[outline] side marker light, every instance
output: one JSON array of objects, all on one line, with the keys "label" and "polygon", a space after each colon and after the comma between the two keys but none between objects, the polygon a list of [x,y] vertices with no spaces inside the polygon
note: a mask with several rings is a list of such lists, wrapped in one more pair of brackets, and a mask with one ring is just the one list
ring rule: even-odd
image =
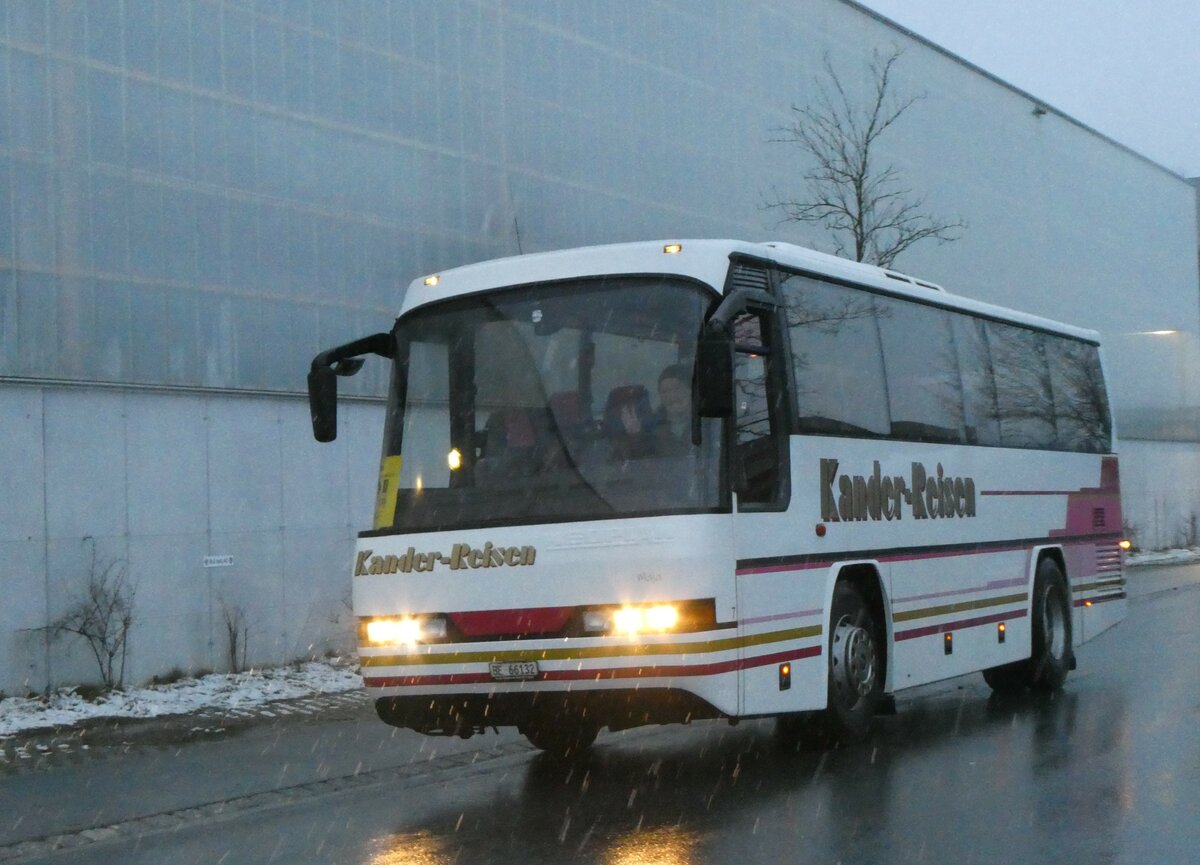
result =
[{"label": "side marker light", "polygon": [[1005,642],[1006,636],[1006,624],[1002,622],[998,624],[998,642],[1002,644]]},{"label": "side marker light", "polygon": [[944,636],[944,655],[950,655],[953,653],[953,633],[946,633]]},{"label": "side marker light", "polygon": [[1118,547],[1123,551],[1129,552],[1132,548],[1132,542],[1128,539],[1123,539],[1118,542]]},{"label": "side marker light", "polygon": [[779,690],[789,690],[791,686],[791,668],[790,663],[784,663],[779,666]]}]

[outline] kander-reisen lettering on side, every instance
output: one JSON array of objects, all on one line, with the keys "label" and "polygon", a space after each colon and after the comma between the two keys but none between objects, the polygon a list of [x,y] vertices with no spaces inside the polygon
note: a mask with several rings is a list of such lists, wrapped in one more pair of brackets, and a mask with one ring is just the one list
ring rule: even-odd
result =
[{"label": "kander-reisen lettering on side", "polygon": [[839,460],[824,458],[820,460],[820,484],[821,520],[829,522],[902,519],[905,507],[910,508],[914,519],[976,517],[976,494],[974,478],[947,476],[940,462],[931,474],[922,463],[911,463],[911,481],[900,475],[882,475],[880,461],[874,461],[872,473],[868,476],[839,474]]}]

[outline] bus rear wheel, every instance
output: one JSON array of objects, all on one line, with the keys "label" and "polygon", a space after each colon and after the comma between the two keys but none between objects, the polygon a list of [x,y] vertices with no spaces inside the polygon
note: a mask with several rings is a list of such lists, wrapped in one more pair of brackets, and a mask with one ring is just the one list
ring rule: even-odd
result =
[{"label": "bus rear wheel", "polygon": [[1040,691],[1052,691],[1062,688],[1070,668],[1073,648],[1070,602],[1065,577],[1054,559],[1046,558],[1039,563],[1035,577],[1032,610],[1032,645],[1030,658],[982,671],[985,681],[996,693],[1007,694],[1019,692],[1027,687]]},{"label": "bus rear wheel", "polygon": [[868,607],[859,591],[850,582],[839,582],[835,587],[831,609],[828,649],[828,696],[827,707],[821,720],[825,732],[837,741],[857,741],[865,737],[881,699],[883,687],[881,660],[876,628]]},{"label": "bus rear wheel", "polygon": [[1032,630],[1033,648],[1026,675],[1027,684],[1034,690],[1051,691],[1062,688],[1070,668],[1073,641],[1070,602],[1065,577],[1055,561],[1048,558],[1039,563],[1034,585]]}]

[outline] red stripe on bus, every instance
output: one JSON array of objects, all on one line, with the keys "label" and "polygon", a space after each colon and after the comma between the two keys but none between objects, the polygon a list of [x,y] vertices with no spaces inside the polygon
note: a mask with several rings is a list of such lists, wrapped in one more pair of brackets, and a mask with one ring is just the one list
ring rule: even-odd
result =
[{"label": "red stripe on bus", "polygon": [[896,632],[894,638],[896,642],[942,633],[1020,618],[1027,616],[1027,610],[1021,609],[985,616],[945,623]]},{"label": "red stripe on bus", "polygon": [[[669,678],[711,675],[819,656],[823,648],[819,645],[810,647],[748,658],[707,664],[614,668],[583,670],[544,670],[534,681],[602,681],[627,678]],[[461,673],[453,674],[364,678],[364,686],[372,688],[472,684],[497,684],[488,673]]]},{"label": "red stripe on bus", "polygon": [[780,565],[736,570],[737,576],[787,572],[826,568],[836,560],[834,558],[829,560],[809,563],[785,564]]}]

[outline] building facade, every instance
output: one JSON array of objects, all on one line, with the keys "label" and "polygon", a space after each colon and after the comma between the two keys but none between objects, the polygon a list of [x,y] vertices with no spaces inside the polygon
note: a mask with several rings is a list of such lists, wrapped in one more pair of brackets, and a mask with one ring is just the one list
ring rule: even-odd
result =
[{"label": "building facade", "polygon": [[811,95],[825,56],[858,89],[873,51],[900,49],[898,92],[922,95],[885,143],[887,154],[934,211],[969,224],[959,242],[913,249],[896,266],[965,294],[1104,332],[1123,448],[1128,519],[1145,545],[1170,544],[1200,510],[1200,434],[1192,376],[1199,330],[1196,190],[1183,179],[847,0],[645,1],[557,0],[8,0],[0,11],[0,410],[4,431],[0,502],[0,690],[11,692],[95,676],[82,647],[49,640],[42,628],[70,607],[95,570],[117,562],[137,588],[127,681],[170,670],[226,667],[229,617],[242,616],[250,663],[276,663],[346,645],[351,539],[371,518],[385,369],[377,363],[346,383],[341,436],[332,447],[312,443],[302,388],[315,351],[390,326],[403,288],[413,276],[499,255],[633,239],[730,236],[831,248],[819,230],[784,223],[765,203],[801,186],[805,161],[774,134]]}]

